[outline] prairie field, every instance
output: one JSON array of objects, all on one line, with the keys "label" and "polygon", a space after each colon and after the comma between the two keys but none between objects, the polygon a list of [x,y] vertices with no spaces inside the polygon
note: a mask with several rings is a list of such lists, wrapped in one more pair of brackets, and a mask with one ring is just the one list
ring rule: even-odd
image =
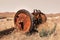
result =
[{"label": "prairie field", "polygon": [[[38,26],[37,31],[38,29],[38,33],[37,33],[30,35],[27,36],[27,35],[21,32],[16,29],[10,34],[2,36],[0,39],[1,40],[60,40],[60,13],[52,14],[53,13],[50,14],[46,14],[47,20],[46,22],[39,25]],[[10,28],[15,27],[14,22],[14,18],[15,12],[3,12],[5,13],[0,13],[0,31],[5,30]],[[55,27],[56,25],[56,27],[54,31],[51,35],[40,37],[40,34],[42,30],[43,29],[47,31],[50,30],[48,31],[53,31],[51,30]],[[3,18],[4,17],[6,18]]]}]

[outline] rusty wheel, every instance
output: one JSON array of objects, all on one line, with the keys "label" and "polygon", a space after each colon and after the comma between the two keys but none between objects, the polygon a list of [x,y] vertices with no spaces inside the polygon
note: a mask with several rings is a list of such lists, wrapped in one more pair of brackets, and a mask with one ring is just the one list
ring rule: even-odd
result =
[{"label": "rusty wheel", "polygon": [[[34,10],[32,14],[34,15],[35,19],[35,21],[36,19],[38,23],[42,23],[46,22],[47,18],[45,14],[40,11],[41,10],[34,9]],[[37,19],[38,19],[39,20],[37,20]]]},{"label": "rusty wheel", "polygon": [[45,14],[42,13],[40,14],[42,19],[42,23],[46,22],[47,18]]},{"label": "rusty wheel", "polygon": [[[46,22],[47,18],[46,15],[39,10],[34,10],[37,12],[37,16],[35,16],[39,19],[40,17],[42,21],[42,23]],[[40,15],[40,16],[39,17],[39,15]]]},{"label": "rusty wheel", "polygon": [[23,9],[19,10],[15,15],[14,22],[16,26],[17,28],[18,26],[18,29],[24,32],[29,32],[32,28],[33,24],[32,20],[33,22],[33,17],[27,10]]}]

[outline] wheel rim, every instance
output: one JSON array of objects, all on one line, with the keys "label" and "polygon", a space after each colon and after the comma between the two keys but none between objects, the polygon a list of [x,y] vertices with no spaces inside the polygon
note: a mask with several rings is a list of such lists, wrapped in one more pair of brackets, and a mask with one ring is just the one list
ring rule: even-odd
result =
[{"label": "wheel rim", "polygon": [[[29,31],[31,27],[31,19],[30,15],[27,14],[29,13],[20,13],[16,16],[19,16],[16,18],[15,16],[15,24],[21,31],[25,32],[29,32]],[[21,23],[21,24],[20,25],[20,23]],[[22,28],[22,26],[23,26],[23,27]]]},{"label": "wheel rim", "polygon": [[46,18],[45,14],[40,14],[42,18],[42,23],[46,22],[47,18]]}]

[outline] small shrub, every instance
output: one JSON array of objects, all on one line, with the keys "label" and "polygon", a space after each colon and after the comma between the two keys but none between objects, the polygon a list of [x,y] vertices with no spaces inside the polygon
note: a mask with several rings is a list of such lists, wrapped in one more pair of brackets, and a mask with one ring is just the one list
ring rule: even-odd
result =
[{"label": "small shrub", "polygon": [[41,30],[43,31],[39,32],[39,34],[40,37],[45,37],[54,33],[56,29],[56,25],[58,24],[55,24],[54,28],[50,31],[49,29],[48,31],[43,29]]}]

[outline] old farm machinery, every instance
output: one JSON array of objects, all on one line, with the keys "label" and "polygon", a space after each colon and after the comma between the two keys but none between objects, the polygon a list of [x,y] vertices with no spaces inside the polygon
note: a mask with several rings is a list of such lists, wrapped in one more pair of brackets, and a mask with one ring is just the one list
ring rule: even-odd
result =
[{"label": "old farm machinery", "polygon": [[29,32],[30,33],[37,32],[39,31],[35,29],[39,27],[37,25],[41,24],[45,22],[46,22],[47,19],[45,14],[40,11],[41,10],[33,9],[35,10],[31,13],[28,11],[24,9],[20,9],[22,10],[17,11],[16,15],[15,13],[14,22],[15,26],[21,31],[25,33]]},{"label": "old farm machinery", "polygon": [[[40,37],[45,36],[50,34],[50,35],[55,31],[56,27],[56,22],[54,27],[51,31],[49,30],[45,32],[45,30],[41,30],[43,31],[39,33],[37,29],[39,26],[38,25],[45,23],[47,19],[46,15],[39,10],[35,9],[34,10],[31,14],[29,11],[28,11],[24,9],[20,9],[22,10],[17,11],[14,17],[14,21],[15,27],[14,27],[7,29],[6,29],[2,31],[0,31],[0,38],[5,35],[7,35],[11,33],[16,29],[20,30],[18,31],[21,32],[25,33],[30,34],[38,32],[40,36]],[[2,19],[2,18],[1,17],[1,19]]]},{"label": "old farm machinery", "polygon": [[[14,29],[17,29],[23,32],[22,32],[31,34],[35,32],[38,32],[37,28],[39,27],[37,25],[39,25],[43,23],[46,22],[47,19],[45,14],[41,12],[40,10],[34,9],[34,11],[31,13],[30,12],[24,9],[21,9],[21,10],[17,11],[17,13],[15,14],[15,16],[14,16],[14,24],[15,24],[15,27],[10,28],[2,31],[0,31],[0,39],[3,35],[7,35],[14,31]],[[16,27],[16,28],[15,28]]]}]

